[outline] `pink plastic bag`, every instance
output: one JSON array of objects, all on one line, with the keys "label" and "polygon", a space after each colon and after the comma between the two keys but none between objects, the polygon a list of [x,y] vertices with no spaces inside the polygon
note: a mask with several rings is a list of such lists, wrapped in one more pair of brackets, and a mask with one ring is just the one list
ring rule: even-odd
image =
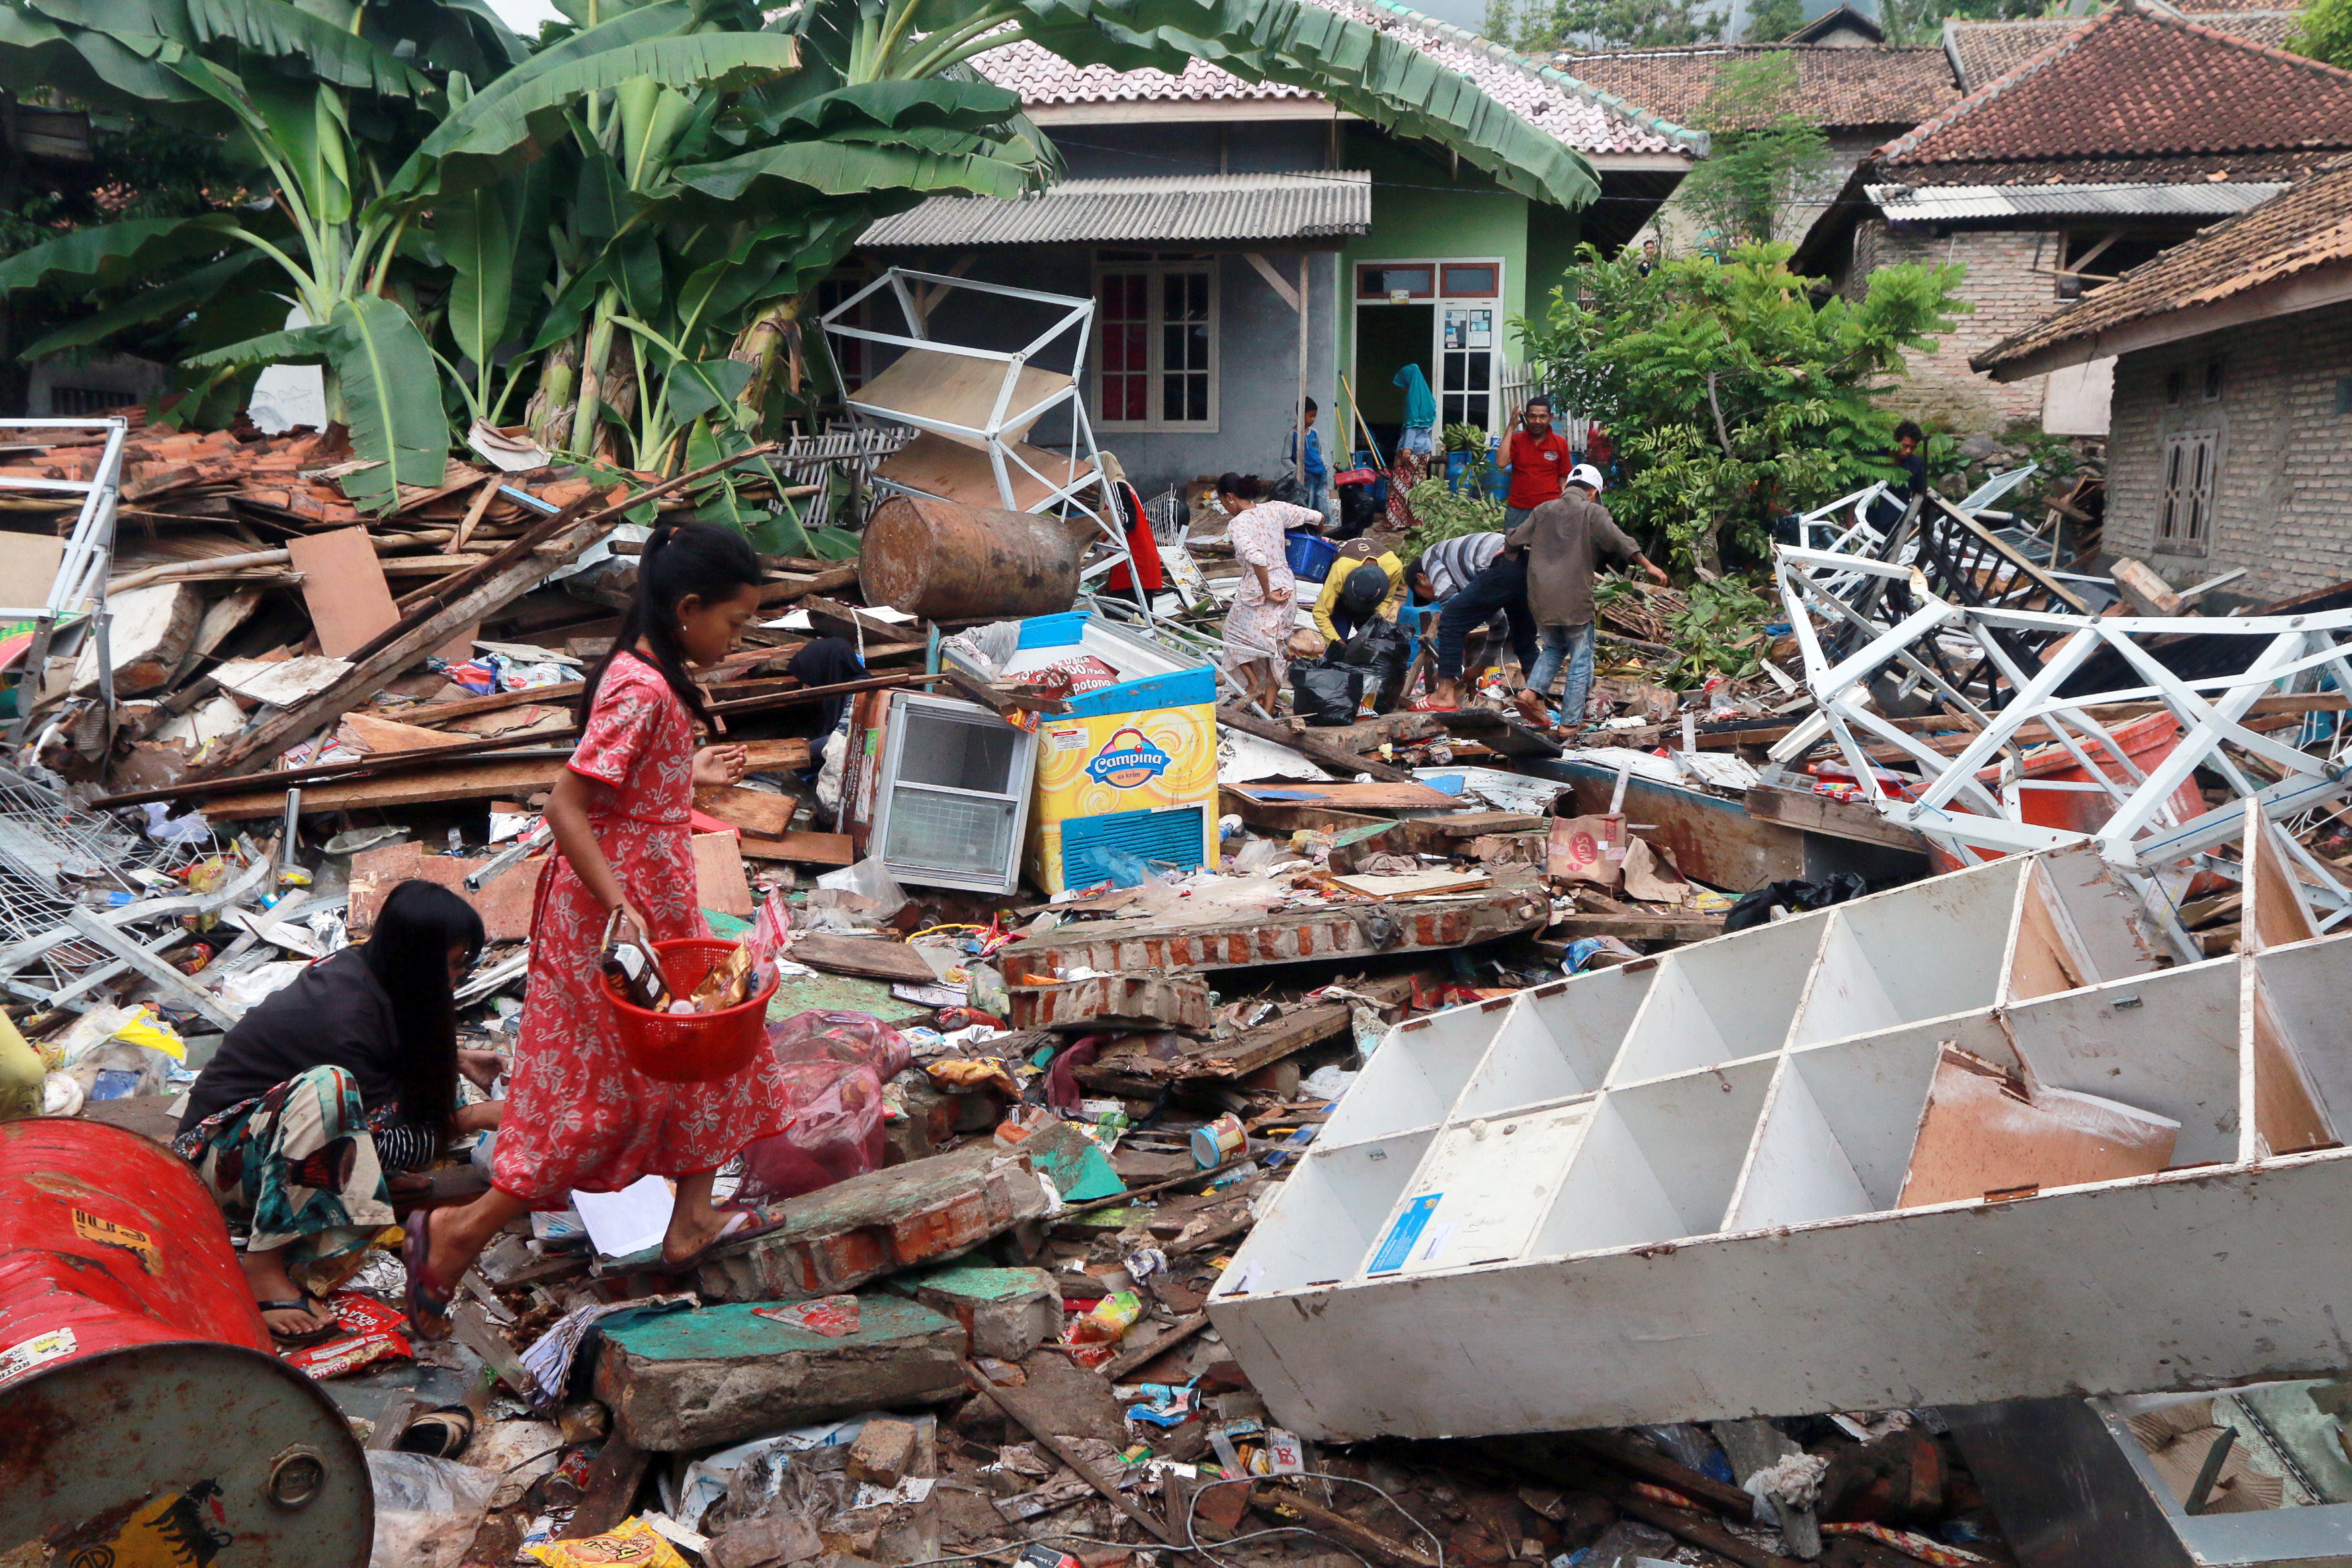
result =
[{"label": "pink plastic bag", "polygon": [[768,1041],[780,1061],[828,1061],[860,1063],[873,1067],[879,1078],[886,1081],[907,1068],[912,1061],[911,1050],[898,1032],[869,1015],[846,1011],[811,1010],[800,1013],[768,1026]]},{"label": "pink plastic bag", "polygon": [[911,1052],[900,1034],[866,1014],[810,1010],[769,1026],[769,1040],[779,1060],[796,1116],[785,1132],[754,1142],[745,1150],[747,1168],[740,1196],[755,1202],[798,1196],[881,1167],[887,1153],[882,1083],[911,1062]]}]

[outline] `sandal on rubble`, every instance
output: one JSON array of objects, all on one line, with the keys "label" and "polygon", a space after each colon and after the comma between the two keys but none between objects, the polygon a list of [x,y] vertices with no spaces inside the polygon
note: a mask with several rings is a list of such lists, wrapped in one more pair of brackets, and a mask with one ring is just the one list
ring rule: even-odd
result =
[{"label": "sandal on rubble", "polygon": [[[310,1347],[338,1337],[345,1333],[339,1322],[331,1322],[311,1329],[289,1333],[268,1329],[274,1345],[281,1352]],[[308,1312],[316,1310],[323,1304],[308,1295],[296,1298],[257,1301],[257,1310],[264,1313],[278,1312]]]}]

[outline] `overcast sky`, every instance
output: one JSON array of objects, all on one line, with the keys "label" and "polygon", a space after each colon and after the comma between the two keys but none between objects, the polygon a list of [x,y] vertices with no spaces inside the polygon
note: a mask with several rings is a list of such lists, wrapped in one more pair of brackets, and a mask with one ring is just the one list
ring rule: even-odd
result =
[{"label": "overcast sky", "polygon": [[562,15],[549,0],[491,0],[492,7],[511,28],[527,37],[535,36],[543,21],[557,17]]}]

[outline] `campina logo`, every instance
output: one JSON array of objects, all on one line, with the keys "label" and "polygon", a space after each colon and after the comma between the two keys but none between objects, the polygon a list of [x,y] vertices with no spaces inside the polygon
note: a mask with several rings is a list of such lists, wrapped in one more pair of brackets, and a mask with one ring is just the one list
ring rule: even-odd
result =
[{"label": "campina logo", "polygon": [[1112,735],[1087,766],[1087,772],[1096,781],[1121,789],[1134,789],[1166,771],[1171,758],[1135,727],[1123,727]]}]

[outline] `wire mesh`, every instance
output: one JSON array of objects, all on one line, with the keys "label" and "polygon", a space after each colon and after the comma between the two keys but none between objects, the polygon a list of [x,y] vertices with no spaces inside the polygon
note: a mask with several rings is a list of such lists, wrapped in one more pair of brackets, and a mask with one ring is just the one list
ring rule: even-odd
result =
[{"label": "wire mesh", "polygon": [[[139,892],[129,873],[153,862],[158,849],[21,774],[0,768],[0,946],[40,936],[57,929],[87,887]],[[51,947],[26,969],[46,976],[50,986],[60,985],[111,956],[95,944],[78,938]]]}]

